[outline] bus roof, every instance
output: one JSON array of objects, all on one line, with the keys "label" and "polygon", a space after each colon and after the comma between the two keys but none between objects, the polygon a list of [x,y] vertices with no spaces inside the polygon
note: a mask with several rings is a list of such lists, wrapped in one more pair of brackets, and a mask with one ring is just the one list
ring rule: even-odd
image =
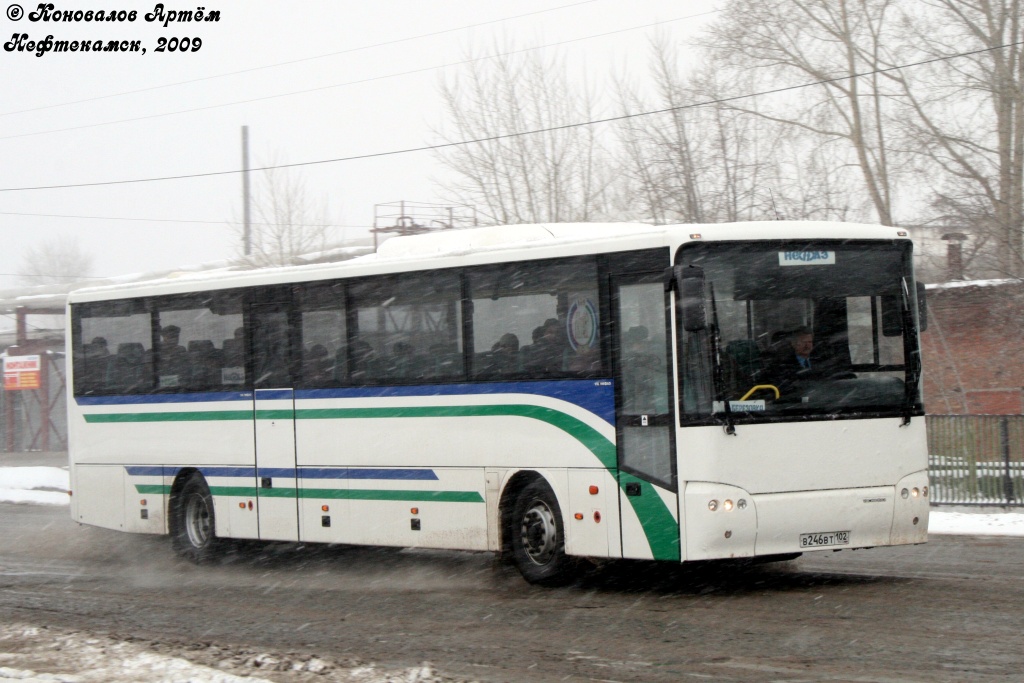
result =
[{"label": "bus roof", "polygon": [[391,238],[382,244],[375,253],[340,262],[270,268],[242,271],[225,269],[178,273],[168,278],[79,289],[68,294],[69,301],[91,301],[127,297],[182,293],[249,286],[281,284],[417,270],[487,264],[515,260],[526,260],[661,247],[676,247],[684,242],[783,239],[910,239],[904,229],[877,225],[815,221],[759,221],[721,224],[691,224],[653,225],[638,223],[553,223],[492,226],[455,230],[441,230],[427,234]]}]

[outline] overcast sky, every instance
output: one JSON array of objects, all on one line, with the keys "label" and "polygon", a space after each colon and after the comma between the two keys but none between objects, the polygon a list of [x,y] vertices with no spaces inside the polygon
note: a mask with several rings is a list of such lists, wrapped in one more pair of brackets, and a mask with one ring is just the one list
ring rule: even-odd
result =
[{"label": "overcast sky", "polygon": [[[249,126],[251,167],[275,159],[295,163],[385,152],[438,142],[433,132],[443,121],[438,90],[439,79],[456,74],[467,52],[505,38],[524,46],[562,45],[542,49],[560,53],[579,76],[607,89],[611,72],[626,70],[644,79],[648,40],[660,30],[682,44],[710,19],[719,0],[517,0],[377,0],[371,3],[334,0],[216,0],[202,4],[166,4],[167,9],[221,11],[220,22],[164,25],[144,20],[154,2],[54,2],[55,9],[137,9],[134,23],[34,22],[24,15],[35,11],[38,3],[19,0],[24,12],[19,21],[3,16],[3,43],[19,32],[36,41],[52,34],[56,40],[140,40],[147,54],[1,52],[0,163],[0,287],[13,287],[26,248],[35,241],[76,238],[94,258],[94,275],[109,276],[228,258],[238,251],[230,222],[241,215],[241,175],[231,174],[169,181],[55,189],[10,191],[15,188],[106,182],[236,170],[241,168],[241,127]],[[330,220],[339,224],[335,238],[355,237],[372,224],[375,204],[399,200],[434,202],[442,198],[436,183],[442,172],[432,154],[420,152],[368,160],[312,165],[299,169],[312,195],[327,199]],[[157,53],[160,38],[200,37],[203,45],[196,52]]]}]

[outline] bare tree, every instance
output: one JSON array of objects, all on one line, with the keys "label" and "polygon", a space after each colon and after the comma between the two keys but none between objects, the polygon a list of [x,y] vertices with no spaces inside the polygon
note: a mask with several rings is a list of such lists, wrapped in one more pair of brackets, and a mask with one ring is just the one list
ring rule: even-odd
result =
[{"label": "bare tree", "polygon": [[884,74],[875,73],[883,61],[891,31],[890,12],[898,0],[729,0],[723,10],[723,18],[712,26],[702,42],[718,68],[732,75],[756,73],[762,86],[780,88],[819,83],[778,97],[734,100],[730,105],[740,111],[796,129],[816,140],[816,146],[841,142],[853,152],[855,166],[879,222],[894,225],[897,168],[891,148],[889,98],[894,88]]},{"label": "bare tree", "polygon": [[[242,244],[244,226],[237,218],[232,224],[239,241],[239,253],[256,266],[280,266],[295,263],[297,257],[325,249],[332,226],[329,221],[326,201],[313,199],[308,192],[303,178],[290,169],[269,168],[259,171],[252,198],[250,252],[246,257]],[[279,165],[276,160],[263,165],[269,167]]]},{"label": "bare tree", "polygon": [[[749,92],[756,90],[755,76],[749,72],[728,73],[728,84],[714,63],[706,63],[688,73],[681,72],[677,53],[666,38],[652,41],[651,73],[656,97],[648,101],[638,95],[635,87],[619,79],[619,102],[625,114],[656,110],[662,113],[625,119],[619,128],[627,173],[634,190],[632,197],[642,206],[646,219],[658,222],[727,222],[784,218],[844,218],[851,208],[847,168],[819,172],[826,163],[822,153],[826,146],[806,144],[806,136],[796,135],[790,127],[734,107],[723,101],[738,90]],[[757,112],[756,101],[748,105]]]},{"label": "bare tree", "polygon": [[[912,37],[913,57],[936,59],[922,68],[898,75],[907,130],[931,190],[931,204],[922,221],[948,226],[948,231],[970,234],[964,253],[965,266],[981,273],[1024,278],[1024,69],[1024,0],[929,0],[905,15],[903,25]],[[950,59],[945,56],[974,50],[978,53]]]},{"label": "bare tree", "polygon": [[19,271],[20,280],[26,284],[37,285],[59,283],[70,283],[76,280],[88,278],[92,274],[93,256],[84,251],[77,238],[57,238],[32,245],[24,253]]},{"label": "bare tree", "polygon": [[592,93],[573,84],[562,59],[495,48],[493,57],[471,60],[464,73],[439,85],[449,123],[438,134],[446,142],[480,140],[471,144],[448,147],[438,152],[439,160],[455,174],[454,180],[441,182],[442,186],[457,202],[474,206],[496,223],[587,221],[606,217],[608,209],[608,188],[615,176],[610,157],[599,143],[595,126],[577,126],[596,117],[596,107]]}]

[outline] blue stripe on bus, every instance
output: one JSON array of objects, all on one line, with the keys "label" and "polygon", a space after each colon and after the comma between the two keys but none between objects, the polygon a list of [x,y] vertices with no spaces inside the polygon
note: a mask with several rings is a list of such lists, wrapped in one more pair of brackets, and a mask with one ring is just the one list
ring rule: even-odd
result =
[{"label": "blue stripe on bus", "polygon": [[[294,390],[294,397],[298,400],[324,399],[385,398],[519,394],[539,395],[569,402],[594,414],[610,424],[615,425],[614,390],[612,381],[607,379],[583,380],[520,381],[495,383],[373,387],[361,387]],[[241,392],[226,392],[105,396],[85,396],[75,397],[76,402],[81,406],[174,403],[208,403],[226,401],[253,401],[253,391]],[[257,390],[259,400],[291,398],[292,390]]]},{"label": "blue stripe on bus", "polygon": [[[432,469],[394,468],[297,468],[261,468],[257,471],[255,467],[198,467],[199,471],[206,477],[253,478],[257,477],[284,478],[295,478],[298,471],[298,477],[304,479],[337,479],[435,481],[440,479]],[[174,476],[183,468],[179,466],[164,467],[160,466],[126,466],[127,473],[131,476]]]},{"label": "blue stripe on bus", "polygon": [[293,390],[287,389],[256,389],[256,400],[289,400],[293,398]]}]

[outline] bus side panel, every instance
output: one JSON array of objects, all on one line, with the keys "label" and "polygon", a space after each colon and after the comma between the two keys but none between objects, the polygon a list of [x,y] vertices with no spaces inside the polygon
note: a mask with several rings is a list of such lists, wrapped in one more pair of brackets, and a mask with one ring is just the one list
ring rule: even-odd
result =
[{"label": "bus side panel", "polygon": [[141,475],[135,474],[129,468],[122,468],[124,485],[124,531],[138,533],[165,534],[168,530],[168,520],[166,514],[166,509],[169,498],[164,492],[170,490],[170,484],[165,484],[165,478],[162,471],[147,472]]},{"label": "bus side panel", "polygon": [[[621,540],[619,530],[618,502],[616,498],[617,483],[613,474],[606,469],[568,469],[568,496],[563,506],[563,516],[566,520],[565,545],[566,554],[604,558],[621,556]],[[577,514],[582,515],[582,519],[576,519]]]},{"label": "bus side panel", "polygon": [[71,469],[72,517],[76,522],[117,530],[125,530],[125,468],[120,465],[86,465],[76,464]]},{"label": "bus side panel", "polygon": [[[233,393],[227,401],[204,394],[78,398],[69,402],[70,461],[86,473],[81,481],[72,475],[75,486],[92,486],[87,469],[117,474],[118,525],[111,526],[108,515],[98,515],[98,510],[108,507],[112,501],[110,492],[104,488],[98,497],[96,487],[82,494],[80,501],[73,498],[72,519],[84,523],[142,533],[166,533],[169,528],[169,494],[177,472],[183,467],[196,468],[204,475],[213,495],[216,514],[216,533],[221,537],[257,538],[256,513],[247,507],[256,497],[254,470],[255,460],[251,394]],[[83,498],[88,509],[84,514],[75,512]],[[163,470],[163,477],[154,472],[154,468]]]},{"label": "bus side panel", "polygon": [[[482,468],[433,468],[429,470],[436,478],[411,480],[401,478],[405,471],[394,468],[383,469],[349,468],[348,509],[337,530],[339,543],[473,550],[488,549],[485,474]],[[303,496],[315,495],[311,490],[306,489]]]}]

